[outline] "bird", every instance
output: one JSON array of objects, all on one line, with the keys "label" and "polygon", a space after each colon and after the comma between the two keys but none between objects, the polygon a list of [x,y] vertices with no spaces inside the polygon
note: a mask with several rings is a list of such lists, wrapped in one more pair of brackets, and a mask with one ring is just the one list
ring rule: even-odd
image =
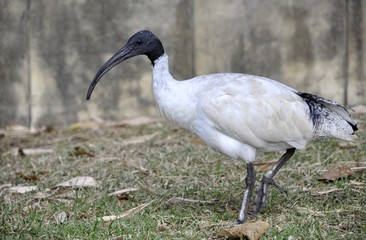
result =
[{"label": "bird", "polygon": [[281,193],[286,193],[286,189],[275,181],[274,177],[278,171],[294,154],[297,149],[304,149],[307,143],[313,140],[332,138],[350,141],[356,140],[357,123],[350,113],[350,109],[338,103],[313,94],[298,91],[277,81],[263,77],[239,73],[220,73],[204,75],[185,80],[177,80],[170,74],[168,57],[159,38],[149,30],[142,30],[131,36],[123,47],[101,66],[91,81],[85,98],[89,100],[95,87],[100,79],[112,68],[130,58],[140,55],[146,55],[151,62],[152,72],[152,90],[157,105],[162,115],[172,122],[189,131],[200,138],[210,147],[217,151],[234,159],[242,160],[246,165],[245,187],[237,224],[245,223],[248,219],[248,212],[256,181],[256,172],[253,164],[257,156],[265,152],[286,151],[281,157],[262,177],[257,188],[252,213],[254,218],[266,205],[269,186],[273,186],[279,189]]}]

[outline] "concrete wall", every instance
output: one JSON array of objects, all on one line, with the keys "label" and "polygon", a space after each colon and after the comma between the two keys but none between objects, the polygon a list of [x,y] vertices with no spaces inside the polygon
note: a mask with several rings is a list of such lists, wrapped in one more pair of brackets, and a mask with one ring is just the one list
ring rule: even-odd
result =
[{"label": "concrete wall", "polygon": [[0,127],[15,123],[38,127],[44,125],[64,125],[78,121],[87,120],[94,116],[112,120],[142,115],[159,115],[152,97],[150,83],[151,76],[149,62],[145,57],[133,58],[113,70],[103,78],[94,92],[91,102],[85,102],[86,89],[98,68],[116,51],[121,47],[132,34],[142,29],[150,29],[161,39],[170,58],[170,70],[177,79],[183,79],[202,74],[217,72],[241,72],[269,77],[280,81],[302,91],[312,92],[350,105],[366,103],[366,50],[364,46],[366,38],[366,22],[364,18],[366,2],[361,0],[309,0],[305,1],[275,0],[254,1],[250,0],[128,0],[124,1],[114,0],[99,1],[95,0],[0,0],[0,80],[2,84],[0,91]]}]

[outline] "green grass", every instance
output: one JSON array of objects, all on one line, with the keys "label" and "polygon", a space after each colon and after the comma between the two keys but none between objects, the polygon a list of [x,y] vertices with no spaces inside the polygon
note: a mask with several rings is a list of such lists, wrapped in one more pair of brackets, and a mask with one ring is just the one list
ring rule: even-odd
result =
[{"label": "green grass", "polygon": [[[35,136],[13,137],[5,135],[0,138],[0,184],[25,185],[38,185],[38,191],[24,194],[10,193],[7,188],[0,189],[0,239],[215,239],[222,226],[220,222],[235,221],[240,208],[246,172],[244,163],[232,160],[211,150],[207,147],[197,143],[197,139],[185,131],[165,122],[151,124],[134,127],[104,127],[93,129],[55,130]],[[366,145],[365,116],[361,116],[358,142],[354,146],[341,148],[338,142],[333,140],[308,144],[306,151],[297,151],[294,157],[278,173],[275,179],[289,190],[288,196],[281,195],[277,189],[271,187],[267,206],[258,218],[269,222],[270,226],[262,239],[309,239],[366,239],[366,176],[365,171],[358,172],[334,182],[326,183],[318,181],[321,171],[329,169],[337,165],[347,164],[353,167],[366,166]],[[96,179],[100,188],[86,188],[78,189],[54,188],[55,184],[77,176],[90,176]],[[10,148],[23,148],[52,147],[54,152],[49,154],[22,156],[15,156],[9,153]],[[153,200],[147,208],[128,217],[110,222],[104,222],[99,218],[109,215],[116,215]],[[156,133],[153,139],[139,144],[122,145],[124,141],[132,137],[146,135]],[[136,187],[138,191],[131,193],[123,200],[107,195],[114,190]],[[174,204],[167,201],[174,197],[179,197],[201,201],[201,203],[182,203]],[[279,158],[281,153],[271,153],[260,157],[257,162],[263,162]],[[63,223],[58,223],[58,214],[66,212],[67,218]],[[337,191],[321,195],[315,193],[337,187]],[[52,196],[44,199],[36,198],[38,192]],[[79,146],[86,154],[75,152],[75,146]],[[356,186],[353,181],[364,183],[360,186]],[[261,178],[261,173],[257,173],[257,178]]]}]

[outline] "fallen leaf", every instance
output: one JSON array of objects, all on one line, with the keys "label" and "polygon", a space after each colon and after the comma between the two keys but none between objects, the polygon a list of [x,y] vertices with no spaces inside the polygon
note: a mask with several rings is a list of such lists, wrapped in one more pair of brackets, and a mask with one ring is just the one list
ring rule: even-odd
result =
[{"label": "fallen leaf", "polygon": [[130,194],[128,193],[134,192],[138,190],[138,188],[125,188],[127,189],[118,190],[108,194],[110,196],[117,196],[125,194]]},{"label": "fallen leaf", "polygon": [[9,192],[22,193],[26,193],[38,190],[38,187],[36,186],[11,186],[13,187],[9,187],[8,190]]},{"label": "fallen leaf", "polygon": [[107,222],[119,219],[124,218],[132,214],[134,214],[142,210],[152,203],[154,200],[151,201],[147,203],[143,204],[142,204],[134,208],[128,210],[118,215],[105,216],[101,218],[103,221]]},{"label": "fallen leaf", "polygon": [[134,192],[138,190],[138,188],[128,188],[126,189],[118,190],[108,194],[109,196],[113,196],[117,197],[117,199],[121,202],[127,201],[129,198],[130,193]]},{"label": "fallen leaf", "polygon": [[175,204],[190,203],[207,204],[211,204],[216,202],[214,200],[210,201],[199,200],[189,199],[178,197],[173,197],[171,198],[166,202],[170,204]]},{"label": "fallen leaf", "polygon": [[124,167],[133,168],[137,170],[137,172],[149,173],[149,170],[141,165],[141,163],[140,163],[135,160],[131,159],[127,159],[122,162],[122,166]]},{"label": "fallen leaf", "polygon": [[365,183],[352,180],[350,180],[350,184],[357,186],[364,186],[365,184]]},{"label": "fallen leaf", "polygon": [[33,173],[31,174],[24,173],[22,172],[18,172],[17,175],[18,175],[25,180],[30,181],[38,181],[40,179],[39,175]]},{"label": "fallen leaf", "polygon": [[28,156],[32,155],[47,154],[53,153],[53,149],[47,148],[14,148],[10,150],[11,154],[15,156]]},{"label": "fallen leaf", "polygon": [[311,194],[314,196],[319,196],[323,195],[337,191],[341,190],[337,188],[331,188],[331,189],[320,191],[318,191],[314,193]]},{"label": "fallen leaf", "polygon": [[35,155],[39,154],[52,153],[53,151],[52,149],[48,149],[36,148],[24,148],[26,149],[22,149],[22,150],[25,156],[26,155]]},{"label": "fallen leaf", "polygon": [[331,182],[344,177],[350,176],[352,173],[351,169],[350,167],[346,165],[341,165],[343,166],[337,166],[323,173],[322,174],[318,179],[320,181],[327,182]]},{"label": "fallen leaf", "polygon": [[79,188],[88,187],[98,187],[98,185],[94,178],[93,178],[89,176],[79,176],[66,181],[60,183],[55,186],[58,187],[75,187]]},{"label": "fallen leaf", "polygon": [[158,134],[156,131],[155,133],[144,135],[139,136],[135,137],[127,138],[129,139],[124,139],[122,143],[124,145],[134,144],[138,144],[146,142],[150,140]]},{"label": "fallen leaf", "polygon": [[60,224],[64,224],[62,223],[66,222],[67,218],[67,213],[63,211],[63,212],[58,213],[55,217],[57,223]]},{"label": "fallen leaf", "polygon": [[95,155],[95,154],[91,152],[86,150],[84,147],[80,146],[75,146],[69,153],[69,155],[79,157],[83,156],[88,157],[94,157]]},{"label": "fallen leaf", "polygon": [[243,239],[241,238],[246,237],[250,240],[256,240],[260,238],[265,232],[269,227],[269,223],[264,221],[256,221],[254,222],[246,222],[242,224],[235,225],[235,226],[228,229],[223,229],[218,233],[219,237],[234,238],[238,238]]}]

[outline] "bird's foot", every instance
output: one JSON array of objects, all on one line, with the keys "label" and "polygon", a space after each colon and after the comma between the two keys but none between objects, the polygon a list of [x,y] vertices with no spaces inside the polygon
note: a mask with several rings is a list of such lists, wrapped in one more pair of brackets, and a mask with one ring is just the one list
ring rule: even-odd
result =
[{"label": "bird's foot", "polygon": [[247,217],[246,215],[246,218],[242,220],[238,219],[238,220],[230,223],[233,225],[238,225],[243,224],[249,221],[255,221],[257,220],[257,216],[250,212],[249,212],[246,214],[250,215],[250,220],[248,215]]},{"label": "bird's foot", "polygon": [[271,185],[275,186],[282,194],[286,194],[287,196],[287,190],[276,182],[274,181],[273,177],[269,177],[265,175],[264,175],[261,180],[260,184],[257,190],[256,196],[254,204],[254,208],[253,213],[255,217],[260,211],[262,209],[266,206],[267,197],[268,193],[268,186]]},{"label": "bird's foot", "polygon": [[244,223],[245,222],[241,220],[237,220],[237,221],[230,223],[233,225],[239,225]]},{"label": "bird's foot", "polygon": [[[263,176],[262,181],[266,181],[269,185],[273,185],[274,186],[283,194],[288,195],[288,191],[282,186],[280,185],[276,182],[275,182],[273,178],[268,178],[270,177]],[[264,179],[266,180],[263,180]]]}]

